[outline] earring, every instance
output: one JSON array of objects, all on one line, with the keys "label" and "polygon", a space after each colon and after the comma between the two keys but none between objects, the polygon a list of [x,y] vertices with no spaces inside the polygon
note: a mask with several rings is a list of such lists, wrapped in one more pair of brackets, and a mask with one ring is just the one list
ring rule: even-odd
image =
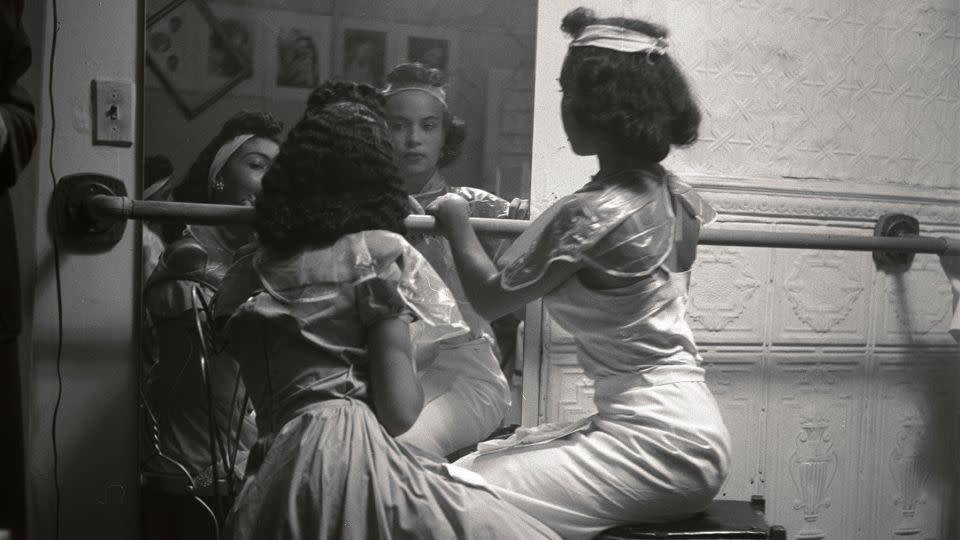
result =
[{"label": "earring", "polygon": [[222,177],[218,176],[214,181],[213,186],[213,191],[218,192],[223,192],[225,188],[225,186]]}]

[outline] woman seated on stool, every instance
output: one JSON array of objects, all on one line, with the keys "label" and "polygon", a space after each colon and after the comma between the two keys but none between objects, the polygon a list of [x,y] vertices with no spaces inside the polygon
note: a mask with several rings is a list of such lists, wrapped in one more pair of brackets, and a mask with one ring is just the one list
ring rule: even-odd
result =
[{"label": "woman seated on stool", "polygon": [[428,207],[449,242],[466,292],[476,310],[489,320],[540,297],[556,322],[575,337],[580,366],[594,381],[596,414],[579,422],[520,430],[508,439],[481,443],[478,451],[455,463],[484,476],[503,497],[569,539],[590,538],[611,527],[632,522],[677,520],[706,508],[727,476],[731,443],[717,404],[706,384],[699,354],[685,318],[689,272],[694,261],[700,226],[714,218],[716,213],[689,187],[660,166],[672,146],[690,144],[696,139],[700,116],[683,76],[666,50],[666,30],[643,21],[619,18],[599,20],[583,7],[565,16],[562,28],[573,36],[561,73],[563,124],[575,154],[598,156],[600,171],[578,191],[561,199],[539,217],[502,258],[503,271],[493,265],[468,222],[469,204],[457,195],[445,195]]}]

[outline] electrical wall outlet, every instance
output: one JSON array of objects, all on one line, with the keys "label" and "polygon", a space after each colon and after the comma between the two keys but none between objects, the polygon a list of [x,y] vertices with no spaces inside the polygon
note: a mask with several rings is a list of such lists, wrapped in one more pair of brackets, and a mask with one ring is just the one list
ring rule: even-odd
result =
[{"label": "electrical wall outlet", "polygon": [[130,146],[133,144],[134,106],[133,99],[133,83],[129,81],[117,80],[93,80],[94,106],[94,145]]}]

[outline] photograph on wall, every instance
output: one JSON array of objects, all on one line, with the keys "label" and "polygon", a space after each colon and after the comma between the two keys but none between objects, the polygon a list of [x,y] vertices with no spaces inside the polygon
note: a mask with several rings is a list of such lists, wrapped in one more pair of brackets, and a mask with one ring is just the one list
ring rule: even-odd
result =
[{"label": "photograph on wall", "polygon": [[240,76],[241,82],[230,89],[230,95],[257,96],[263,95],[266,76],[264,49],[269,43],[269,39],[264,33],[262,19],[264,11],[259,9],[242,7],[219,2],[209,4],[210,9],[219,22],[219,33],[211,35],[205,50],[206,59],[204,85],[207,89],[221,85],[223,81]]},{"label": "photograph on wall", "polygon": [[277,38],[277,70],[275,80],[276,85],[280,87],[305,88],[312,88],[318,85],[320,80],[319,65],[319,47],[313,37],[300,29],[290,29],[280,34]]},{"label": "photograph on wall", "polygon": [[[225,34],[217,19],[202,0],[175,0],[154,14],[147,22],[145,51],[147,62],[154,76],[146,79],[146,85],[164,87],[176,103],[189,118],[195,116],[249,76],[249,64],[243,55],[243,50],[234,48],[233,43],[237,41]],[[207,54],[215,42],[220,49],[215,63],[222,76],[210,77],[212,53]]]},{"label": "photograph on wall", "polygon": [[240,77],[245,80],[251,78],[255,46],[255,21],[235,18],[221,18],[219,22],[221,33],[210,33],[208,53],[207,75],[212,77],[227,78]]},{"label": "photograph on wall", "polygon": [[323,81],[329,78],[329,62],[332,39],[330,17],[301,13],[271,11],[263,14],[262,21],[266,28],[265,40],[267,41],[264,64],[267,70],[265,95],[276,98],[297,100],[305,99],[309,92]]},{"label": "photograph on wall", "polygon": [[418,62],[430,67],[439,69],[446,72],[449,68],[449,60],[450,44],[449,40],[436,38],[414,37],[412,36],[408,38],[407,49],[407,61],[412,62]]},{"label": "photograph on wall", "polygon": [[346,80],[377,85],[381,84],[385,75],[387,46],[387,32],[358,29],[346,29],[343,36],[342,77]]}]

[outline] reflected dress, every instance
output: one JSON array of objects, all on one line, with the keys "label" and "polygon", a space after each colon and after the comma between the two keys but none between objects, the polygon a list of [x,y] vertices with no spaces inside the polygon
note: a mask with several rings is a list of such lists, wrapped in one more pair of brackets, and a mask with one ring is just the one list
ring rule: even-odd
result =
[{"label": "reflected dress", "polygon": [[385,431],[370,407],[365,328],[381,319],[399,317],[411,321],[411,331],[429,339],[448,339],[467,331],[452,295],[426,261],[403,237],[380,230],[345,235],[332,245],[284,255],[263,249],[241,257],[228,273],[217,301],[218,316],[229,316],[224,330],[228,348],[234,353],[255,406],[260,437],[250,455],[246,480],[225,523],[225,539],[399,538],[556,538],[552,531],[498,497],[477,478],[444,464],[414,455]]},{"label": "reflected dress", "polygon": [[[416,338],[424,353],[418,355],[418,373],[425,395],[425,407],[414,426],[397,439],[418,451],[434,456],[445,456],[474,444],[490,435],[500,424],[511,402],[509,386],[501,367],[498,347],[491,325],[472,309],[459,279],[447,240],[437,235],[415,235],[411,242],[437,272],[452,292],[470,329],[468,334],[431,344],[428,340]],[[510,202],[480,189],[469,187],[450,187],[438,172],[425,185],[421,192],[412,196],[420,207],[425,207],[441,195],[455,193],[468,201],[471,217],[509,218]],[[484,246],[492,256],[506,243],[500,239],[484,242]]]},{"label": "reflected dress", "polygon": [[618,178],[591,182],[581,190],[562,199],[540,216],[503,257],[502,287],[511,291],[538,281],[555,261],[579,262],[611,277],[638,279],[626,287],[601,290],[592,288],[575,275],[544,297],[544,304],[556,322],[574,337],[579,365],[594,383],[596,414],[577,422],[550,424],[521,429],[508,439],[480,443],[478,450],[455,463],[481,475],[506,499],[569,539],[590,538],[610,527],[631,522],[679,519],[701,510],[711,501],[728,475],[730,440],[716,402],[706,385],[694,339],[685,319],[691,253],[682,267],[670,262],[670,256],[682,237],[699,232],[699,222],[710,222],[716,214],[689,186],[657,167],[632,171]]}]

